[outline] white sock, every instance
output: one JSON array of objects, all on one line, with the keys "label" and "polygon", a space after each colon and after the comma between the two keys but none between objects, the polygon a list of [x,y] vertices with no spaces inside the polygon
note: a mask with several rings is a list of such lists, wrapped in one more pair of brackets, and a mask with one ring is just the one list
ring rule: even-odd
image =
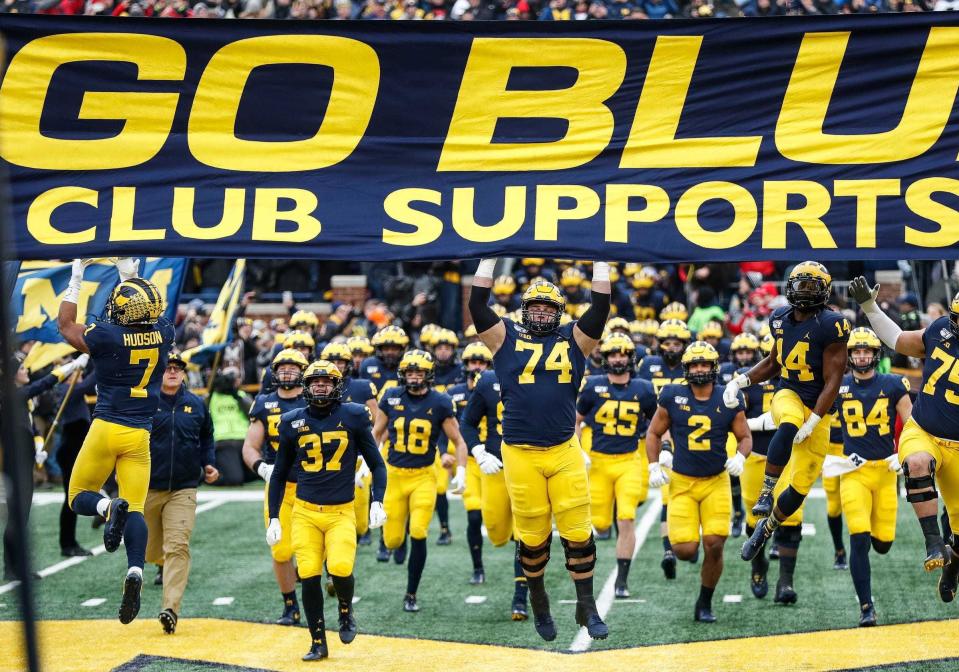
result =
[{"label": "white sock", "polygon": [[98,502],[97,507],[97,511],[101,516],[106,517],[109,504],[111,500],[108,498],[103,498]]},{"label": "white sock", "polygon": [[142,567],[139,567],[136,566],[128,568],[128,575],[133,574],[137,574],[141,579],[143,575],[143,571]]}]

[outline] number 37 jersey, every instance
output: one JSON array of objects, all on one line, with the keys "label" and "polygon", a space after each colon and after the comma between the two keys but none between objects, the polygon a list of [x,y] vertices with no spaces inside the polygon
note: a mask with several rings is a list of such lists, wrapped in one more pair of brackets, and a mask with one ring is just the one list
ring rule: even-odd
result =
[{"label": "number 37 jersey", "polygon": [[169,352],[174,342],[175,332],[172,323],[162,318],[154,327],[145,329],[121,326],[102,320],[96,320],[84,331],[84,340],[95,363],[97,374],[97,400],[93,417],[125,426],[150,430],[158,407],[160,387]]},{"label": "number 37 jersey", "polygon": [[780,388],[790,389],[798,394],[805,406],[813,409],[825,384],[823,366],[825,349],[833,343],[847,343],[851,326],[847,320],[835,311],[823,310],[802,322],[794,320],[792,307],[784,307],[776,310],[769,319],[770,330],[775,340],[778,362],[781,368]]},{"label": "number 37 jersey", "polygon": [[585,370],[586,359],[572,335],[575,322],[561,326],[549,335],[538,337],[510,319],[502,318],[506,328],[505,340],[494,356],[494,367],[499,381],[503,406],[503,441],[508,444],[546,447],[560,444],[570,439],[574,434],[577,393]]},{"label": "number 37 jersey", "polygon": [[419,396],[410,395],[404,387],[398,386],[386,390],[378,406],[386,416],[389,439],[387,462],[392,466],[402,468],[415,468],[432,467],[436,457],[436,443],[442,432],[442,424],[448,418],[456,416],[453,400],[448,395],[431,389],[425,395]]},{"label": "number 37 jersey", "polygon": [[951,331],[948,316],[943,316],[932,322],[924,331],[923,338],[925,353],[921,384],[913,407],[912,418],[927,432],[936,437],[952,441],[959,441],[959,340]]}]

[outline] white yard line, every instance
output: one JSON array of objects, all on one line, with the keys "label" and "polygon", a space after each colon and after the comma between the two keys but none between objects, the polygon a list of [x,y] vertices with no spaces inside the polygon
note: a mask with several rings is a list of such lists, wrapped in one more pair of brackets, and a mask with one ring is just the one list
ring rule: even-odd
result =
[{"label": "white yard line", "polygon": [[[102,544],[91,549],[92,556],[71,557],[42,569],[38,573],[41,578],[46,578],[63,570],[86,561],[91,557],[95,557],[107,552],[105,548]],[[254,500],[240,499],[217,498],[211,499],[198,506],[196,510],[197,514],[216,508],[230,501],[252,501]],[[19,585],[20,581],[12,581],[0,586],[0,595],[11,591]],[[60,492],[60,498],[62,502],[63,495]],[[52,494],[50,493],[38,493],[41,494]],[[262,501],[262,492],[260,498]]]},{"label": "white yard line", "polygon": [[[227,502],[262,502],[265,490],[261,487],[257,489],[227,490],[221,490],[213,488],[203,488],[199,490],[197,497],[198,502],[222,501]],[[34,493],[32,501],[33,506],[39,506],[62,503],[64,499],[63,491],[44,491]]]},{"label": "white yard line", "polygon": [[[649,501],[649,506],[637,525],[635,533],[636,537],[632,556],[634,560],[645,541],[650,531],[659,520],[662,507],[661,500],[661,492],[655,489],[653,497]],[[619,569],[615,566],[607,579],[596,601],[599,615],[605,619],[614,601],[615,580]],[[581,627],[569,648],[570,652],[584,652],[590,648],[592,641],[585,627]]]}]

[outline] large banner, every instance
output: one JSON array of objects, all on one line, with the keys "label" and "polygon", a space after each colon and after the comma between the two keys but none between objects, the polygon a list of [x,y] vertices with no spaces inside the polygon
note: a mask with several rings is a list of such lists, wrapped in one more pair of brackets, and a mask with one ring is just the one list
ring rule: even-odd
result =
[{"label": "large banner", "polygon": [[8,62],[0,90],[0,156],[10,164],[16,253],[22,259],[133,254],[374,260],[460,258],[501,255],[649,261],[941,258],[955,254],[959,240],[959,127],[955,102],[959,80],[959,17],[949,12],[870,16],[680,21],[545,22],[364,22],[180,21],[1,15]]}]

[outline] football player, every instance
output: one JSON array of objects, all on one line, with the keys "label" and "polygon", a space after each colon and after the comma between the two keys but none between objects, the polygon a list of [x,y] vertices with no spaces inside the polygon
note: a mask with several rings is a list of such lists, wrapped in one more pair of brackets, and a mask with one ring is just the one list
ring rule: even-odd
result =
[{"label": "football player", "polygon": [[[659,355],[650,355],[643,359],[637,373],[638,377],[651,381],[657,396],[666,385],[683,383],[684,375],[681,360],[684,351],[691,340],[691,335],[684,321],[676,319],[667,319],[659,325],[656,335]],[[676,557],[671,548],[667,526],[669,492],[668,487],[662,488],[662,506],[660,531],[664,552],[661,566],[667,579],[672,580],[676,575]],[[660,457],[667,469],[672,455],[668,443],[662,451]]]},{"label": "football player", "polygon": [[[482,494],[481,471],[475,459],[470,454],[468,458],[466,476],[466,489],[463,495],[463,502],[467,515],[468,526],[466,535],[473,566],[473,572],[470,582],[471,586],[485,583],[485,572],[482,559]],[[446,391],[453,401],[467,448],[476,444],[471,442],[467,430],[462,421],[464,411],[482,373],[492,365],[492,355],[486,346],[481,343],[469,344],[464,350],[462,358],[466,381],[449,387]],[[475,443],[481,443],[483,439],[478,439]],[[482,431],[486,432],[485,425]]]},{"label": "football player", "polygon": [[319,360],[308,366],[303,376],[303,392],[309,406],[282,414],[275,466],[268,485],[269,522],[266,537],[271,548],[283,541],[286,534],[279,518],[289,479],[295,479],[295,492],[290,537],[302,583],[303,599],[311,641],[310,651],[303,657],[304,662],[328,658],[323,607],[322,571],[325,563],[332,578],[338,603],[339,638],[343,644],[350,644],[358,633],[352,607],[356,542],[353,466],[361,457],[372,470],[372,503],[370,507],[370,527],[379,527],[387,520],[382,502],[386,483],[386,470],[372,435],[369,410],[364,405],[341,401],[343,389],[343,376],[338,367],[327,360]]},{"label": "football player", "polygon": [[[833,568],[840,571],[849,569],[843,536],[843,530],[842,507],[840,491],[840,476],[830,477],[823,474],[822,481],[826,499],[826,506],[827,522],[834,547],[834,561]],[[841,413],[834,406],[834,413],[830,425],[827,455],[840,457],[844,455]]]},{"label": "football player", "polygon": [[[446,392],[448,387],[461,382],[464,378],[462,368],[456,360],[456,352],[460,342],[452,330],[439,328],[432,336],[430,350],[433,355],[435,368],[433,388],[439,392]],[[435,464],[437,479],[436,511],[440,524],[440,534],[437,540],[437,545],[450,545],[452,541],[449,523],[449,502],[447,496],[447,490],[450,476],[448,471],[442,467],[438,458]]]},{"label": "football player", "polygon": [[[751,561],[779,526],[801,507],[812,485],[820,474],[827,449],[831,409],[845,370],[849,322],[838,313],[825,307],[831,292],[831,277],[825,267],[816,262],[807,261],[796,265],[787,277],[785,294],[789,305],[775,310],[768,320],[774,340],[771,353],[746,373],[738,374],[726,387],[724,400],[728,408],[738,407],[739,391],[753,383],[765,381],[779,372],[781,379],[771,407],[772,417],[777,429],[768,449],[763,486],[752,513],[763,517],[742,547],[742,560]],[[788,485],[774,501],[774,490],[789,460],[794,460]]]},{"label": "football player", "polygon": [[361,367],[363,360],[374,355],[374,350],[368,338],[364,336],[352,336],[347,339],[346,344],[350,351],[352,356],[353,372],[360,376]]},{"label": "football player", "polygon": [[502,306],[508,313],[519,308],[519,300],[516,294],[517,288],[517,284],[513,277],[508,275],[500,275],[494,282],[492,289],[492,293],[495,303]]},{"label": "football player", "polygon": [[448,395],[431,389],[434,369],[433,357],[423,350],[412,350],[405,353],[398,367],[399,386],[386,389],[380,400],[373,433],[379,443],[388,437],[387,452],[388,482],[385,503],[388,522],[384,529],[384,541],[387,548],[394,549],[404,543],[408,522],[411,547],[409,557],[407,590],[402,604],[405,612],[419,612],[416,595],[426,561],[428,529],[435,505],[437,488],[434,464],[437,454],[437,443],[442,433],[455,444],[456,456],[444,452],[441,458],[444,469],[456,465],[456,475],[451,483],[455,494],[462,493],[465,488],[467,449],[460,433],[452,400]]},{"label": "football player", "polygon": [[475,274],[468,305],[480,338],[494,354],[494,363],[504,406],[502,455],[515,526],[520,542],[520,560],[527,578],[535,628],[541,637],[550,642],[557,636],[543,577],[549,559],[554,516],[577,597],[576,620],[594,639],[606,639],[609,630],[597,611],[593,591],[593,575],[596,559],[596,545],[592,534],[586,462],[575,433],[575,402],[587,357],[600,339],[610,308],[609,264],[602,262],[593,263],[592,303],[579,320],[560,326],[567,302],[558,287],[546,281],[532,283],[522,297],[522,323],[499,317],[487,307],[496,259],[482,259]]},{"label": "football player", "polygon": [[[311,333],[304,331],[292,331],[286,333],[282,343],[274,347],[273,359],[284,349],[292,349],[300,352],[308,363],[314,359],[315,349],[315,341]],[[259,394],[265,395],[276,391],[277,385],[272,366],[264,370]]]},{"label": "football player", "polygon": [[668,320],[678,320],[684,323],[687,321],[689,314],[686,305],[678,301],[673,301],[665,306],[660,312],[659,317],[660,322]]},{"label": "football player", "polygon": [[551,282],[556,282],[556,273],[550,268],[546,268],[546,258],[520,258],[520,264],[521,268],[515,273],[517,282],[521,291],[525,291],[534,280],[541,278]]},{"label": "football player", "polygon": [[731,345],[729,339],[725,338],[723,326],[721,322],[714,320],[709,320],[702,328],[697,335],[697,339],[707,342],[715,348],[719,354],[721,361],[725,361],[729,358]]},{"label": "football player", "polygon": [[[317,335],[316,332],[319,325],[319,320],[314,312],[303,310],[298,310],[290,317],[289,326],[290,330],[305,332],[315,339]],[[310,353],[307,359],[312,358],[314,353]]]},{"label": "football player", "polygon": [[[635,320],[630,323],[630,332],[632,339],[637,346],[643,346],[648,354],[655,354],[658,350],[658,343],[656,338],[656,334],[659,328],[659,323],[654,319],[647,319],[643,320]],[[638,362],[643,358],[637,358]]]},{"label": "football player", "polygon": [[[151,474],[149,442],[153,419],[158,407],[160,386],[175,335],[173,324],[163,318],[164,300],[154,283],[138,277],[139,260],[122,258],[115,261],[120,277],[107,302],[107,316],[88,325],[77,322],[77,307],[84,270],[91,260],[74,260],[70,280],[58,313],[58,328],[65,341],[79,351],[90,355],[97,369],[97,400],[91,425],[77,457],[70,479],[68,501],[76,514],[105,517],[103,536],[105,549],[113,553],[125,539],[128,569],[125,576],[118,615],[121,623],[129,624],[138,615],[148,529],[143,514]],[[112,500],[103,496],[100,489],[115,469],[120,495]]]},{"label": "football player", "polygon": [[668,299],[663,292],[655,288],[656,280],[655,272],[651,269],[643,269],[632,276],[632,287],[634,291],[634,319],[643,321],[656,319],[660,311],[667,305]]},{"label": "football player", "polygon": [[640,378],[631,378],[635,362],[635,347],[628,335],[612,334],[604,339],[601,345],[605,375],[586,378],[577,401],[576,428],[581,437],[583,421],[591,428],[589,479],[590,501],[593,528],[606,531],[611,527],[615,502],[618,535],[616,547],[617,575],[614,589],[616,598],[629,598],[628,576],[635,543],[634,521],[637,507],[645,501],[648,490],[648,483],[644,436],[648,422],[656,411],[656,395],[650,382]]},{"label": "football player", "polygon": [[[289,348],[280,351],[274,358],[270,368],[277,388],[274,392],[258,395],[249,411],[250,424],[242,449],[244,462],[269,485],[274,466],[279,439],[279,423],[282,414],[305,406],[306,402],[303,397],[302,376],[309,364],[306,358],[300,350]],[[286,485],[286,492],[278,517],[283,527],[283,541],[270,546],[274,574],[283,599],[284,609],[276,624],[292,626],[300,622],[300,612],[296,594],[296,570],[292,562],[293,556],[292,538],[290,526],[295,495],[296,481],[291,479]],[[267,497],[264,501],[264,525],[268,526],[270,522]],[[290,476],[295,480],[295,472]]]},{"label": "football player", "polygon": [[903,332],[877,305],[875,300],[879,287],[869,287],[864,278],[858,277],[849,284],[850,295],[859,303],[875,332],[883,343],[900,354],[925,359],[921,386],[910,418],[903,427],[899,442],[899,460],[903,467],[908,501],[912,504],[924,535],[926,550],[924,565],[927,572],[943,568],[938,585],[940,598],[946,603],[954,600],[959,580],[959,562],[956,558],[954,535],[944,541],[937,517],[939,496],[936,481],[941,486],[948,518],[956,518],[959,513],[959,464],[955,458],[959,449],[959,415],[954,411],[959,402],[959,371],[955,354],[959,340],[959,293],[954,297],[949,308],[949,315],[940,317],[923,329]]},{"label": "football player", "polygon": [[901,469],[895,450],[894,439],[897,416],[907,421],[912,411],[908,381],[900,376],[875,372],[881,358],[882,344],[873,331],[864,327],[852,330],[847,344],[849,363],[852,372],[843,378],[837,402],[842,421],[844,454],[848,457],[853,469],[841,475],[840,490],[843,510],[848,522],[850,537],[850,570],[860,606],[859,626],[875,626],[877,619],[871,591],[870,546],[879,554],[888,553],[895,538],[898,499],[897,474]]},{"label": "football player", "polygon": [[[656,488],[670,482],[670,503],[667,522],[673,551],[681,559],[692,559],[699,546],[701,529],[704,557],[701,573],[701,587],[694,611],[695,622],[715,623],[711,600],[723,568],[723,549],[729,529],[731,495],[729,477],[740,475],[751,449],[752,439],[745,419],[745,404],[741,394],[737,406],[731,408],[723,402],[723,387],[716,384],[719,368],[719,353],[708,343],[697,341],[688,346],[682,357],[686,383],[666,386],[659,397],[659,405],[648,430],[646,443],[650,484]],[[670,475],[661,466],[659,460],[662,438],[668,429],[672,434],[674,455]],[[726,440],[731,431],[738,442],[737,453],[727,458]]]}]

